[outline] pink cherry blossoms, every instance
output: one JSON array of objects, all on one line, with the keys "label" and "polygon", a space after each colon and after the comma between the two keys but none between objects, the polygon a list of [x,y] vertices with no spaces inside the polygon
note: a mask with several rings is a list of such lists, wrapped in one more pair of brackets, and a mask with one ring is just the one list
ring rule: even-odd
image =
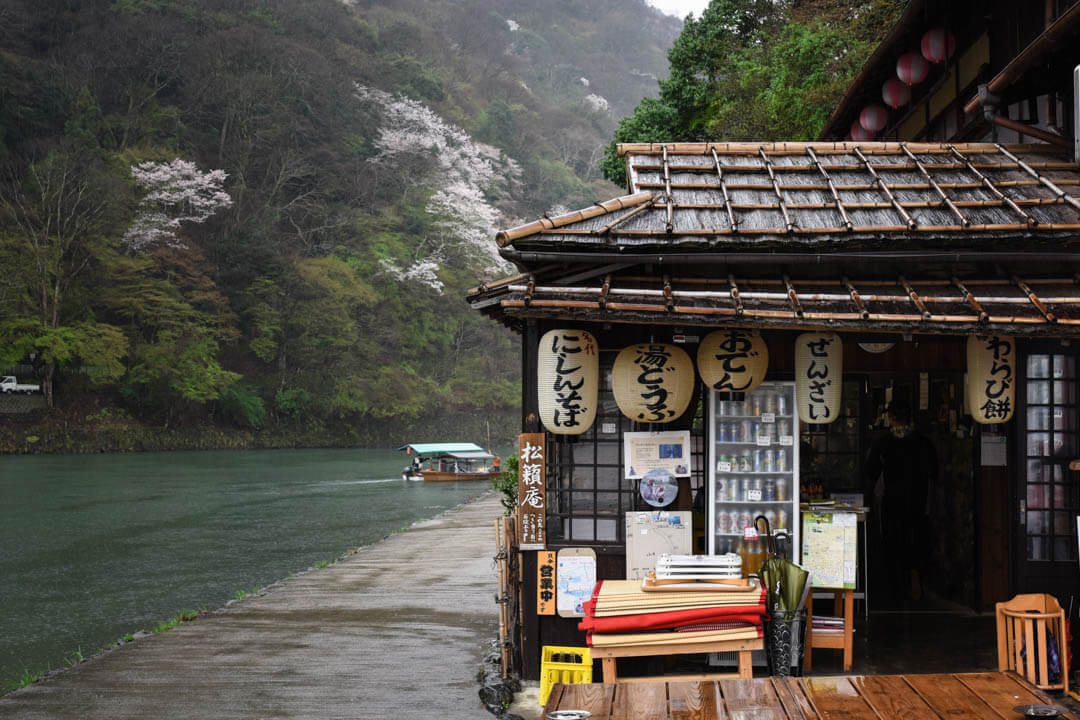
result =
[{"label": "pink cherry blossoms", "polygon": [[185,222],[202,223],[220,209],[232,206],[232,199],[222,186],[226,178],[225,171],[219,169],[201,172],[194,163],[177,158],[167,163],[148,161],[132,166],[131,173],[138,187],[145,191],[135,219],[123,238],[124,243],[134,252],[145,252],[158,243],[180,248],[186,247],[179,237],[180,225]]}]

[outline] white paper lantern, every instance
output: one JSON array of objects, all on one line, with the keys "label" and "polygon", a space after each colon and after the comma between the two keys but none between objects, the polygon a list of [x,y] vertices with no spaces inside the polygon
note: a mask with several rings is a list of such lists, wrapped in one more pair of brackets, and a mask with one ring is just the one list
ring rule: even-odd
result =
[{"label": "white paper lantern", "polygon": [[976,422],[983,424],[996,424],[1008,422],[1012,418],[1015,407],[1016,363],[1016,350],[1013,338],[1002,336],[970,336],[967,345],[967,370],[965,395],[969,412]]},{"label": "white paper lantern", "polygon": [[697,352],[698,371],[702,379],[709,387],[722,392],[750,392],[760,384],[767,373],[769,358],[768,348],[761,336],[748,330],[734,329],[712,332],[703,338]]},{"label": "white paper lantern", "polygon": [[692,398],[695,380],[693,364],[688,354],[676,345],[657,343],[645,343],[624,348],[616,357],[612,373],[612,385],[616,403],[623,414],[636,422],[647,423],[667,423],[678,419],[684,414]]},{"label": "white paper lantern", "polygon": [[574,435],[586,432],[594,422],[598,401],[598,388],[599,370],[597,342],[591,334],[582,330],[559,329],[549,331],[541,338],[538,350],[537,390],[540,419],[546,430],[554,434]]},{"label": "white paper lantern", "polygon": [[840,412],[842,384],[843,354],[842,341],[836,333],[806,333],[797,337],[795,344],[795,368],[796,404],[801,423],[826,424],[836,420]]}]

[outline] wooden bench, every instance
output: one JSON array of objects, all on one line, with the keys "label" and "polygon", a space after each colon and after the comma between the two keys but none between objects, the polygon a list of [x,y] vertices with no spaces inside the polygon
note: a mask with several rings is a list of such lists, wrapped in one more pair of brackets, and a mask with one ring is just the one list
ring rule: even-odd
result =
[{"label": "wooden bench", "polygon": [[622,657],[634,657],[722,652],[738,652],[738,670],[734,673],[714,673],[672,676],[672,679],[685,680],[705,680],[723,678],[752,678],[752,651],[764,649],[762,639],[754,640],[724,640],[685,644],[665,645],[661,644],[636,645],[613,647],[592,647],[590,650],[592,659],[601,659],[603,679],[604,683],[626,682],[657,681],[655,677],[639,677],[619,679],[616,670],[616,659]]}]

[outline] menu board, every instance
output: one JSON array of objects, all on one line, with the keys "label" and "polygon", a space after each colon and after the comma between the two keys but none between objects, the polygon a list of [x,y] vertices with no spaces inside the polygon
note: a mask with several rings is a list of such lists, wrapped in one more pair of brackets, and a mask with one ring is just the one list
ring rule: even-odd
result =
[{"label": "menu board", "polygon": [[804,511],[802,525],[802,566],[810,572],[812,587],[828,589],[855,589],[857,573],[857,514],[853,512],[838,512]]}]

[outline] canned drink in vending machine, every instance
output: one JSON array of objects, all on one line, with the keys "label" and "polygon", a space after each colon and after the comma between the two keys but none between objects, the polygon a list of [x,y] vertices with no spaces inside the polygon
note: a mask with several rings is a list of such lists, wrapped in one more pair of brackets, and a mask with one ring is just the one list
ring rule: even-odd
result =
[{"label": "canned drink in vending machine", "polygon": [[776,454],[775,469],[779,472],[785,472],[788,470],[787,451],[781,447]]},{"label": "canned drink in vending machine", "polygon": [[787,396],[785,390],[782,390],[777,393],[776,411],[777,415],[789,415]]},{"label": "canned drink in vending machine", "polygon": [[775,452],[771,449],[767,449],[763,451],[762,467],[762,471],[767,472],[773,472],[775,468]]},{"label": "canned drink in vending machine", "polygon": [[728,534],[732,532],[731,517],[729,513],[725,510],[720,510],[717,514],[717,532],[724,534]]},{"label": "canned drink in vending machine", "polygon": [[788,482],[786,478],[777,478],[775,483],[776,485],[776,501],[788,501]]},{"label": "canned drink in vending machine", "polygon": [[777,512],[776,525],[777,529],[787,529],[788,523],[788,511],[782,509]]},{"label": "canned drink in vending machine", "polygon": [[752,480],[748,477],[742,477],[740,483],[740,489],[739,500],[744,501],[748,500],[750,490],[752,489]]},{"label": "canned drink in vending machine", "polygon": [[750,420],[745,420],[741,422],[740,431],[740,435],[739,442],[749,443],[756,442],[754,425]]},{"label": "canned drink in vending machine", "polygon": [[738,459],[740,472],[751,472],[753,469],[753,462],[752,455],[750,450],[744,450]]},{"label": "canned drink in vending machine", "polygon": [[778,435],[781,437],[786,437],[791,436],[791,421],[784,419],[777,422]]},{"label": "canned drink in vending machine", "polygon": [[772,392],[767,392],[765,396],[763,409],[765,413],[771,413],[775,415],[777,412],[777,394]]},{"label": "canned drink in vending machine", "polygon": [[753,472],[763,472],[763,460],[764,458],[763,451],[759,449],[753,452]]}]

